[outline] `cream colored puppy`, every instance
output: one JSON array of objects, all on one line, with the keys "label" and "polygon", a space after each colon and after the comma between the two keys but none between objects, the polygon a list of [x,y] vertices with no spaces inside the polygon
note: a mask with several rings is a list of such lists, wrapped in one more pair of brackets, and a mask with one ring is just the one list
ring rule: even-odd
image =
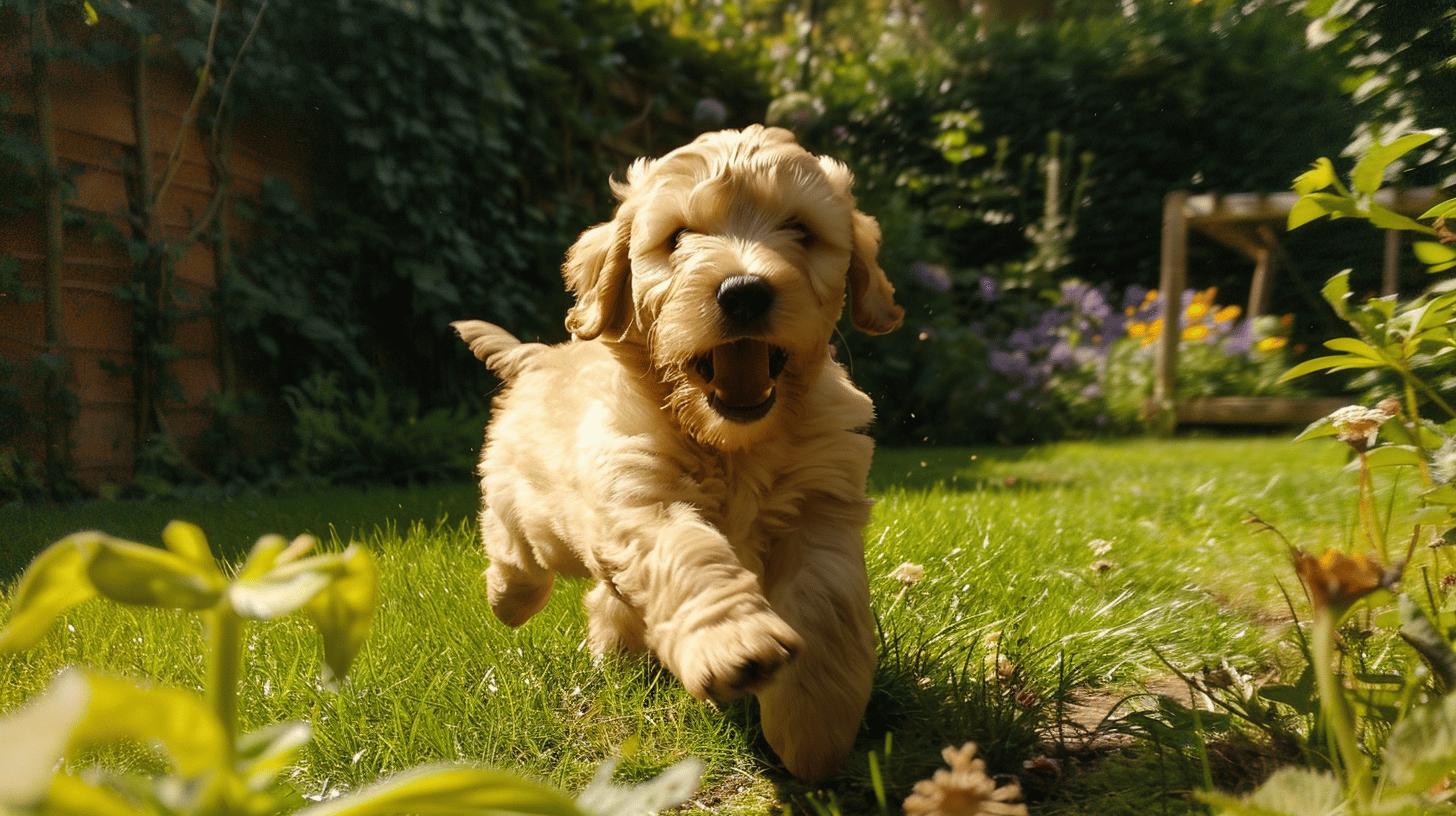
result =
[{"label": "cream colored puppy", "polygon": [[812,781],[832,774],[851,748],[870,692],[876,653],[861,534],[870,513],[864,487],[874,444],[863,432],[872,419],[872,404],[829,356],[829,342],[848,293],[854,325],[877,334],[897,328],[903,314],[876,259],[880,235],[876,221],[854,209],[849,171],[839,162],[806,153],[786,130],[755,126],[707,134],[657,160],[637,160],[614,190],[621,201],[613,220],[585,231],[569,252],[562,273],[577,302],[565,321],[574,339],[559,345],[522,344],[499,327],[473,320],[453,324],[472,351],[508,384],[496,401],[479,470],[484,498],[479,524],[491,564],[486,574],[490,604],[503,623],[518,627],[546,604],[555,573],[597,579],[586,598],[590,643],[595,653],[650,650],[698,698],[726,699],[756,692],[766,738],[792,774]]}]

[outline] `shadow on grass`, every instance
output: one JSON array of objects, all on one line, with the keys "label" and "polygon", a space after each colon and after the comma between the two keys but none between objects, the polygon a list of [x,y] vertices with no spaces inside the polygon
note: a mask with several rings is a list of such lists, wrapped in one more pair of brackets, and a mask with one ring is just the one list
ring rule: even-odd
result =
[{"label": "shadow on grass", "polygon": [[378,527],[393,525],[404,531],[414,522],[456,521],[476,515],[479,489],[470,482],[411,487],[349,488],[320,487],[288,492],[280,495],[248,495],[127,501],[96,500],[66,505],[16,506],[0,508],[0,584],[15,579],[39,550],[68,534],[83,530],[99,530],[115,536],[144,543],[159,544],[162,529],[173,519],[189,520],[202,527],[218,556],[235,563],[262,534],[277,533],[289,537],[308,532],[327,542],[332,535],[345,543]]},{"label": "shadow on grass", "polygon": [[1027,472],[1025,465],[1043,457],[1036,448],[1017,447],[1013,448],[961,448],[883,449],[878,451],[869,481],[870,492],[876,495],[892,489],[910,492],[940,489],[964,492],[1008,492],[1063,488],[1074,484],[1074,479],[1053,473]]}]

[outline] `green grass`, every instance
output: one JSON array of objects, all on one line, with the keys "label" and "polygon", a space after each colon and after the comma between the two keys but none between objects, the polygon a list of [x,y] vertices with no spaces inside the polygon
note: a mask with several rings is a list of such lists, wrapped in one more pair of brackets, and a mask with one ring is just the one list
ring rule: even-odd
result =
[{"label": "green grass", "polygon": [[[1275,537],[1255,535],[1241,520],[1252,510],[1315,549],[1347,540],[1353,480],[1336,476],[1343,456],[1335,445],[1293,445],[1279,438],[1051,444],[1029,449],[882,450],[871,479],[878,506],[866,536],[870,575],[884,640],[876,687],[856,754],[827,786],[847,814],[873,812],[866,753],[894,740],[883,763],[893,803],[937,765],[940,746],[976,739],[995,772],[1022,774],[1021,762],[1071,732],[1061,716],[1069,695],[1092,689],[1120,691],[1165,672],[1153,649],[1180,666],[1223,658],[1248,669],[1271,661],[1267,616],[1278,596],[1270,576],[1287,576],[1287,556]],[[485,565],[474,534],[475,487],[465,484],[402,490],[330,490],[223,502],[166,501],[0,509],[0,577],[12,577],[42,545],[74,529],[94,528],[150,542],[173,517],[199,522],[219,549],[236,555],[265,530],[362,540],[378,554],[384,600],[366,648],[341,693],[328,693],[315,682],[320,647],[312,631],[294,619],[258,626],[248,641],[243,716],[249,728],[282,719],[312,720],[317,734],[295,777],[308,794],[356,786],[376,775],[433,760],[463,760],[514,768],[575,790],[585,784],[595,765],[629,739],[638,745],[623,771],[642,777],[688,754],[705,758],[709,769],[697,810],[727,814],[773,813],[786,802],[804,814],[806,789],[784,777],[758,735],[753,707],[739,702],[721,711],[687,697],[672,677],[639,660],[618,659],[595,666],[585,647],[580,582],[561,582],[546,610],[514,633],[492,619],[479,577]],[[123,609],[94,602],[72,610],[30,654],[0,659],[0,712],[40,690],[62,665],[79,663],[196,688],[202,673],[199,626],[184,616]],[[1052,779],[1025,778],[1037,813],[1187,812],[1180,793],[1197,784],[1201,771],[1135,746]],[[925,578],[903,592],[889,573],[904,560],[924,564]],[[1112,570],[1093,571],[1092,539],[1112,541]],[[997,656],[1010,678],[996,677]]]}]

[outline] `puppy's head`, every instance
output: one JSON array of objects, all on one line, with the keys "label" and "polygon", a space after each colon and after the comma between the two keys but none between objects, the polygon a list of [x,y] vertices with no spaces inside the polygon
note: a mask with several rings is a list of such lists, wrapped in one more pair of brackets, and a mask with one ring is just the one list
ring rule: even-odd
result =
[{"label": "puppy's head", "polygon": [[621,202],[613,220],[587,230],[569,252],[562,272],[577,301],[566,322],[575,337],[642,345],[652,374],[669,388],[668,408],[689,435],[723,450],[739,449],[765,439],[790,422],[808,387],[828,359],[828,343],[848,293],[854,326],[871,334],[896,329],[904,315],[876,258],[880,237],[877,222],[856,209],[850,192],[851,174],[841,163],[805,152],[785,129],[755,127],[707,134],[657,160],[638,160],[614,189]]}]

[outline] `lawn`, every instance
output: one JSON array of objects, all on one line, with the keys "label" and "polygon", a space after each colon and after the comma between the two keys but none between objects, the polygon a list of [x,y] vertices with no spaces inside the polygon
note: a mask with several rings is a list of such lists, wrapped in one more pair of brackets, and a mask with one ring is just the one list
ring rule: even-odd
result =
[{"label": "lawn", "polygon": [[[1283,544],[1240,523],[1252,511],[1314,549],[1346,542],[1353,480],[1333,478],[1343,455],[1335,445],[1291,445],[1283,438],[1063,443],[1024,449],[882,450],[871,477],[877,508],[866,535],[869,568],[883,639],[876,688],[854,757],[827,787],[846,814],[874,812],[866,753],[878,753],[894,802],[936,765],[941,745],[978,740],[994,772],[1021,774],[1035,813],[1185,813],[1184,792],[1200,783],[1202,769],[1134,744],[1103,750],[1094,761],[1067,761],[1059,774],[1023,771],[1022,761],[1078,740],[1072,701],[1111,698],[1168,675],[1158,655],[1180,667],[1225,659],[1246,670],[1267,668],[1274,659],[1269,637],[1281,610],[1271,575],[1289,580]],[[381,773],[436,760],[462,760],[512,768],[575,790],[619,745],[636,744],[623,773],[643,777],[688,754],[704,758],[709,769],[694,811],[738,815],[807,810],[807,790],[784,777],[758,736],[752,706],[739,703],[721,711],[688,697],[671,678],[641,660],[619,659],[595,666],[585,647],[579,583],[560,582],[548,608],[517,632],[492,619],[479,577],[486,564],[475,542],[472,483],[408,489],[328,490],[222,501],[99,502],[66,508],[0,508],[0,578],[10,582],[35,550],[67,531],[93,527],[147,542],[173,517],[198,522],[221,551],[236,554],[266,530],[364,542],[376,552],[383,577],[383,602],[366,648],[341,692],[324,691],[316,681],[319,646],[313,631],[294,619],[258,626],[248,644],[243,716],[249,728],[280,719],[309,719],[317,736],[294,775],[301,790],[316,795],[355,786]],[[37,692],[62,665],[80,663],[197,687],[202,673],[198,625],[178,615],[126,610],[93,602],[71,611],[30,654],[0,659],[0,712]],[[905,588],[890,574],[904,560],[923,564],[924,580]],[[1089,542],[1111,543],[1100,556]]]}]

